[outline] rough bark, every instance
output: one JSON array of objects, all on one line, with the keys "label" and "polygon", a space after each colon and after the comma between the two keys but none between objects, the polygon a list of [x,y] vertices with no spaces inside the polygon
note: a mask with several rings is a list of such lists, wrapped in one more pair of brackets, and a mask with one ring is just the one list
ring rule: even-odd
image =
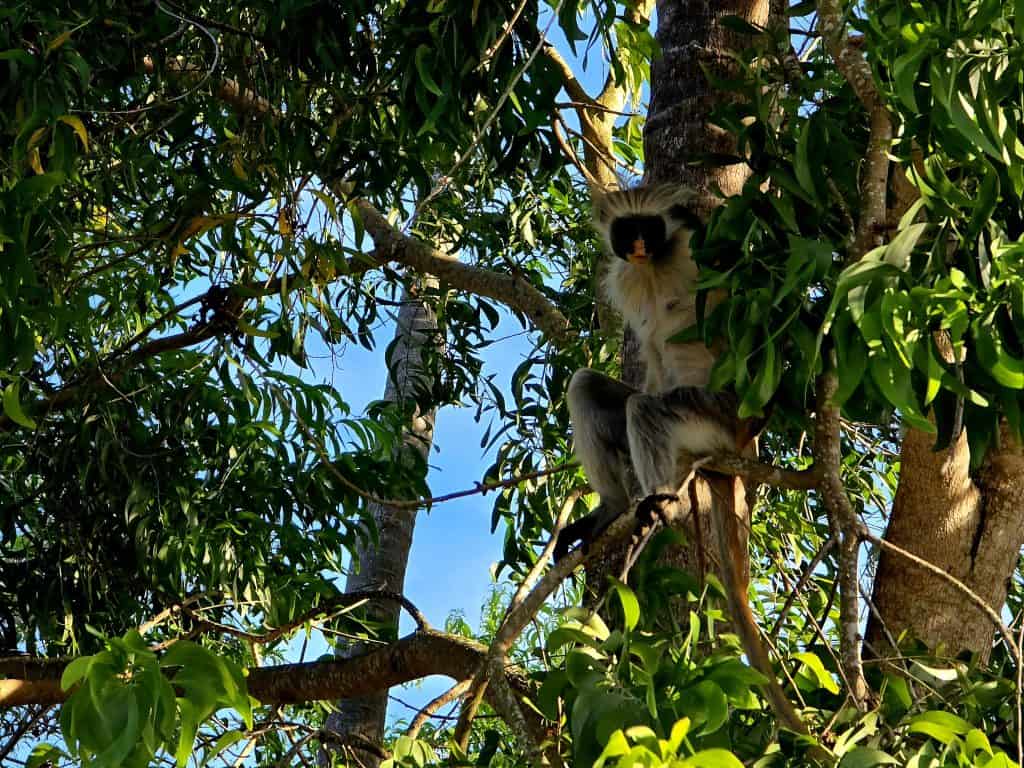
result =
[{"label": "rough bark", "polygon": [[[1009,578],[1016,566],[1024,539],[1024,453],[1004,429],[999,446],[987,456],[976,478],[969,474],[971,458],[965,432],[947,450],[932,452],[933,437],[911,428],[902,442],[900,480],[884,539],[956,577],[998,614],[1005,602]],[[888,647],[886,634],[897,639],[904,631],[933,647],[955,654],[965,650],[978,653],[983,660],[990,654],[995,629],[979,608],[964,597],[962,590],[891,551],[882,550],[879,554],[873,601],[879,612],[868,623],[866,639],[876,653]],[[954,361],[954,353],[945,337],[935,338],[947,363]]]},{"label": "rough bark", "polygon": [[[416,518],[416,509],[372,504],[371,510],[378,534],[377,542],[361,540],[353,557],[353,566],[346,583],[346,592],[352,592],[370,588],[383,588],[402,593]],[[439,352],[436,319],[432,310],[410,291],[405,291],[397,319],[390,369],[384,395],[385,402],[402,402],[428,383],[423,361],[428,351]],[[380,687],[367,693],[338,702],[338,710],[327,717],[327,727],[337,733],[362,737],[377,745],[383,741],[388,692],[387,687]],[[432,444],[436,411],[421,412],[417,409],[403,436],[403,449],[416,452],[425,460]],[[397,625],[399,606],[385,602],[368,605],[368,617],[387,626]],[[338,654],[345,658],[367,653],[369,648],[360,643],[352,643]],[[380,762],[379,755],[358,749],[363,764],[373,768]]]},{"label": "rough bark", "polygon": [[[460,680],[470,677],[487,653],[487,647],[468,639],[432,630],[421,630],[386,646],[376,646],[371,652],[351,658],[252,668],[247,673],[248,692],[265,705],[279,705],[362,696],[374,691],[437,674]],[[33,704],[55,704],[64,701],[70,693],[60,689],[60,677],[70,659],[45,659],[15,657],[0,659],[0,674],[8,679],[0,680],[0,708]],[[526,690],[528,686],[525,676],[514,668],[505,670],[514,689]]]},{"label": "rough bark", "polygon": [[[988,456],[975,483],[968,472],[970,457],[965,433],[948,450],[932,452],[933,436],[909,429],[901,448],[901,475],[885,539],[958,578],[998,613],[1006,599],[1008,579],[1016,566],[1024,537],[1024,454],[1004,436],[1004,447]],[[931,647],[953,654],[967,649],[987,659],[995,632],[993,625],[959,588],[885,549],[880,553],[873,600],[882,619],[868,622],[867,640],[876,653],[888,646],[884,631],[897,638],[905,630]]]},{"label": "rough bark", "polygon": [[748,40],[718,23],[722,17],[734,15],[760,27],[768,26],[770,8],[769,0],[661,0],[657,3],[658,27],[656,37],[663,54],[652,63],[650,108],[645,129],[646,176],[649,182],[686,183],[701,192],[708,209],[717,203],[716,187],[726,197],[739,193],[750,171],[743,162],[723,167],[707,168],[686,164],[700,151],[726,155],[736,154],[732,136],[708,121],[711,110],[729,96],[710,85],[701,68],[702,63],[720,76],[730,76],[731,62],[723,52],[743,48]]}]

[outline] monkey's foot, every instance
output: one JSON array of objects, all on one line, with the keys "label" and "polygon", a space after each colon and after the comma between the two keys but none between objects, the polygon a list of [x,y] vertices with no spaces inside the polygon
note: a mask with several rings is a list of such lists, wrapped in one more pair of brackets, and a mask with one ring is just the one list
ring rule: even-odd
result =
[{"label": "monkey's foot", "polygon": [[679,497],[675,494],[662,493],[647,495],[638,505],[636,509],[636,516],[639,527],[644,528],[650,527],[657,519],[667,526],[672,524],[666,509],[667,505],[680,502]]}]

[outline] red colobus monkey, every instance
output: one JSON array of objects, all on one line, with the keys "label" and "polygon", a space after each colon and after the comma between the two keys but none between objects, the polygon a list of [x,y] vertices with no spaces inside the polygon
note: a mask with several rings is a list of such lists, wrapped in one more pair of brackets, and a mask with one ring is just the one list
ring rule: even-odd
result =
[{"label": "red colobus monkey", "polygon": [[[694,320],[697,270],[689,246],[693,230],[703,225],[692,209],[693,191],[668,187],[641,187],[627,190],[593,193],[594,223],[611,257],[604,279],[604,293],[637,336],[646,373],[643,391],[590,369],[578,369],[570,382],[567,399],[574,432],[575,452],[602,502],[593,512],[563,529],[555,546],[556,562],[578,541],[584,548],[631,506],[630,466],[645,497],[636,511],[642,517],[662,509],[662,503],[688,503],[678,497],[690,468],[680,466],[679,454],[740,453],[751,444],[765,422],[761,419],[740,419],[735,395],[709,392],[705,387],[714,356],[704,346],[672,344],[667,339]],[[737,515],[737,498],[745,505],[736,478],[702,472],[713,492],[712,519],[723,581],[733,622],[749,660],[767,678],[766,693],[781,723],[791,729],[806,733],[806,727],[780,688],[749,606],[745,514]]]},{"label": "red colobus monkey", "polygon": [[631,465],[644,496],[654,501],[674,499],[681,481],[678,459],[681,450],[696,454],[737,453],[754,439],[759,422],[737,419],[737,399],[729,393],[709,393],[704,386],[714,357],[707,348],[669,343],[668,339],[694,318],[696,269],[689,248],[690,235],[702,223],[690,206],[694,197],[690,190],[665,187],[641,187],[627,190],[593,193],[594,222],[612,258],[604,276],[604,294],[637,335],[646,376],[643,392],[588,368],[576,371],[569,385],[568,404],[574,431],[575,451],[602,503],[586,517],[564,528],[554,553],[559,560],[577,540],[585,546],[630,506],[629,469]]}]

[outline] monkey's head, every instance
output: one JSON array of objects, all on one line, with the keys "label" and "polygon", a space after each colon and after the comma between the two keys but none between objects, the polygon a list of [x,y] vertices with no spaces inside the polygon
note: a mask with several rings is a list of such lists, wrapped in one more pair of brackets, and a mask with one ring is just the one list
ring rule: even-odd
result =
[{"label": "monkey's head", "polygon": [[665,186],[642,186],[630,189],[609,191],[592,190],[592,195],[595,225],[612,255],[638,266],[655,265],[669,260],[677,246],[687,246],[692,230],[702,225],[691,206],[695,196],[691,189]]}]

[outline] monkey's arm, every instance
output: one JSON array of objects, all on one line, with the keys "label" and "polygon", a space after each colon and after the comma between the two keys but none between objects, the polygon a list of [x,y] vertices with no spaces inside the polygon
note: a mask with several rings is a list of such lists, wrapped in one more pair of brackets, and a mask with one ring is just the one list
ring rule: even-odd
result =
[{"label": "monkey's arm", "polygon": [[553,554],[554,562],[558,562],[571,551],[572,546],[578,542],[586,554],[591,543],[600,536],[619,515],[620,511],[612,508],[606,504],[601,504],[584,517],[569,524],[559,532]]},{"label": "monkey's arm", "polygon": [[647,393],[657,393],[662,391],[665,383],[664,378],[663,363],[661,352],[649,337],[648,338],[641,343],[641,356],[645,363],[645,380],[643,391]]}]

